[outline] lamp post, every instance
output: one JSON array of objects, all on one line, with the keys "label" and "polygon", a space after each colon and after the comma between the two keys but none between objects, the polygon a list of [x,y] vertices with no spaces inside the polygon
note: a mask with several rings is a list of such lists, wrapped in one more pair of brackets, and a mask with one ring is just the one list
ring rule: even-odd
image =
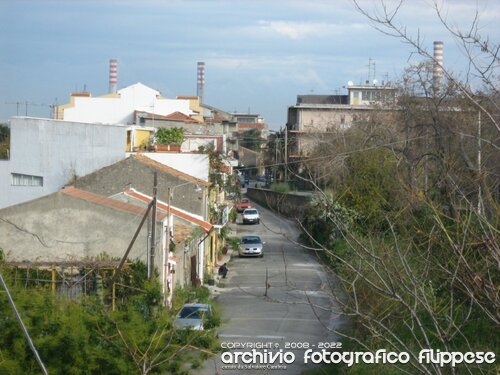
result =
[{"label": "lamp post", "polygon": [[201,188],[194,182],[188,182],[173,186],[167,187],[167,220],[166,227],[167,225],[165,240],[166,238],[163,267],[163,275],[164,295],[163,304],[166,308],[169,304],[169,300],[168,298],[169,290],[167,290],[168,286],[168,278],[170,273],[168,266],[168,260],[170,251],[171,233],[171,226],[173,226],[173,221],[171,218],[171,199],[175,189],[179,187],[184,186],[189,184],[193,184],[196,186],[195,191],[201,191]]}]

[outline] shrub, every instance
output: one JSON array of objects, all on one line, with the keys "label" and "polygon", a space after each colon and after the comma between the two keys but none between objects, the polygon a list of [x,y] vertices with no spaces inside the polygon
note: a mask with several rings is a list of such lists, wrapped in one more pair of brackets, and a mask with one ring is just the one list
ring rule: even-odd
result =
[{"label": "shrub", "polygon": [[156,132],[155,136],[157,144],[162,144],[181,145],[185,138],[184,133],[184,128],[159,128]]},{"label": "shrub", "polygon": [[286,183],[276,183],[278,184],[274,184],[271,186],[271,190],[275,192],[286,193],[290,191],[291,190],[289,185]]}]

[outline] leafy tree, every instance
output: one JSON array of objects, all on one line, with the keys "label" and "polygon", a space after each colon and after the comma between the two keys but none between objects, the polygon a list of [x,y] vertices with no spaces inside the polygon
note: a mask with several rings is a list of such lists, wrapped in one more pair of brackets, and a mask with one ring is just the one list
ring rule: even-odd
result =
[{"label": "leafy tree", "polygon": [[261,147],[262,139],[262,135],[260,130],[258,129],[251,129],[242,133],[242,137],[239,143],[241,145],[240,146],[256,151],[260,151]]},{"label": "leafy tree", "polygon": [[[149,281],[142,277],[143,282],[132,289],[128,296],[122,295],[127,300],[127,304],[119,305],[117,311],[111,312],[97,297],[86,297],[77,301],[68,300],[52,296],[49,289],[10,284],[9,288],[24,322],[47,369],[50,374],[79,374],[170,373],[181,374],[184,370],[182,366],[185,361],[197,361],[202,349],[206,351],[217,350],[215,334],[214,330],[203,332],[176,332],[172,324],[176,311],[193,292],[176,294],[176,307],[171,310],[161,307],[161,288],[157,280]],[[7,299],[0,295],[0,374],[39,374],[39,369],[19,327]],[[11,276],[16,273],[0,265],[3,275]],[[209,295],[198,292],[197,295],[206,299]],[[137,278],[133,271],[129,277]],[[212,324],[219,324],[216,317]]]},{"label": "leafy tree", "polygon": [[311,160],[305,160],[295,175],[316,188],[325,200],[331,190],[335,202],[345,209],[357,212],[362,218],[357,225],[346,225],[347,219],[339,214],[339,208],[325,201],[313,201],[306,219],[300,221],[308,247],[322,255],[334,272],[339,284],[332,284],[330,294],[334,311],[350,318],[350,324],[334,331],[344,339],[344,349],[374,351],[381,348],[410,354],[410,363],[379,366],[358,365],[341,372],[353,374],[405,373],[446,374],[476,373],[493,374],[498,370],[494,365],[464,363],[453,368],[417,361],[418,353],[424,349],[465,352],[496,351],[499,345],[497,330],[500,324],[498,286],[500,282],[499,261],[499,201],[498,162],[499,158],[498,45],[480,34],[477,13],[470,28],[462,32],[446,22],[436,1],[432,5],[445,26],[463,47],[470,67],[467,74],[477,74],[484,86],[475,92],[470,84],[471,75],[463,82],[445,69],[444,77],[438,89],[432,79],[433,56],[425,51],[421,36],[411,37],[404,26],[397,23],[404,1],[391,4],[381,0],[381,7],[374,12],[365,11],[366,3],[353,0],[360,11],[379,29],[407,43],[428,60],[408,68],[403,75],[397,107],[385,109],[392,114],[383,121],[368,119],[359,121],[346,131],[339,131],[330,138],[324,136]]}]

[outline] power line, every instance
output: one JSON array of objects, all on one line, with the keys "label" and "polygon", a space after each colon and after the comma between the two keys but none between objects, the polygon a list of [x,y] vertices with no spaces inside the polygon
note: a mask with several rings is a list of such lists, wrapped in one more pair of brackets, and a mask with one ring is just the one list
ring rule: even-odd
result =
[{"label": "power line", "polygon": [[[302,163],[311,161],[320,160],[336,156],[347,156],[357,152],[363,152],[384,147],[387,147],[399,144],[417,140],[422,139],[428,139],[428,136],[420,136],[412,138],[406,139],[393,142],[382,144],[372,146],[339,153],[335,154],[328,154],[323,156],[307,158],[303,158],[299,160],[277,163],[264,165],[261,167],[270,167],[287,165],[291,164]],[[238,168],[238,170],[248,170],[257,168],[255,167],[246,167],[242,168]],[[432,138],[436,138],[439,136],[435,136]]]}]

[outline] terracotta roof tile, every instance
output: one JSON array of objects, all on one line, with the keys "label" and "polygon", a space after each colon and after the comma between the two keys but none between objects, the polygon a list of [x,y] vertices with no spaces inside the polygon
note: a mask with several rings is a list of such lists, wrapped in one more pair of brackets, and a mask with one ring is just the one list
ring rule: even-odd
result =
[{"label": "terracotta roof tile", "polygon": [[[89,192],[78,189],[72,186],[69,186],[59,191],[66,195],[70,196],[103,206],[109,207],[115,209],[137,215],[143,215],[147,210],[143,207],[132,205],[128,203],[122,202],[109,198]],[[161,213],[157,213],[157,220],[162,220],[167,216]]]},{"label": "terracotta roof tile", "polygon": [[[207,233],[211,231],[213,227],[212,224],[209,223],[185,212],[179,210],[171,206],[170,209],[171,214],[187,221],[191,223],[199,226]],[[144,194],[140,193],[133,189],[128,189],[124,191],[124,194],[128,195],[143,202],[149,202],[152,198]],[[160,209],[168,213],[168,206],[165,202],[158,201],[157,206]]]},{"label": "terracotta roof tile", "polygon": [[209,187],[210,183],[204,180],[194,177],[183,172],[177,170],[171,167],[156,161],[144,155],[137,154],[130,157],[141,162],[161,171],[165,172],[185,181],[192,182],[201,186]]},{"label": "terracotta roof tile", "polygon": [[177,111],[163,117],[165,119],[171,120],[180,121],[188,123],[198,123],[198,121],[183,113],[178,111]]}]

